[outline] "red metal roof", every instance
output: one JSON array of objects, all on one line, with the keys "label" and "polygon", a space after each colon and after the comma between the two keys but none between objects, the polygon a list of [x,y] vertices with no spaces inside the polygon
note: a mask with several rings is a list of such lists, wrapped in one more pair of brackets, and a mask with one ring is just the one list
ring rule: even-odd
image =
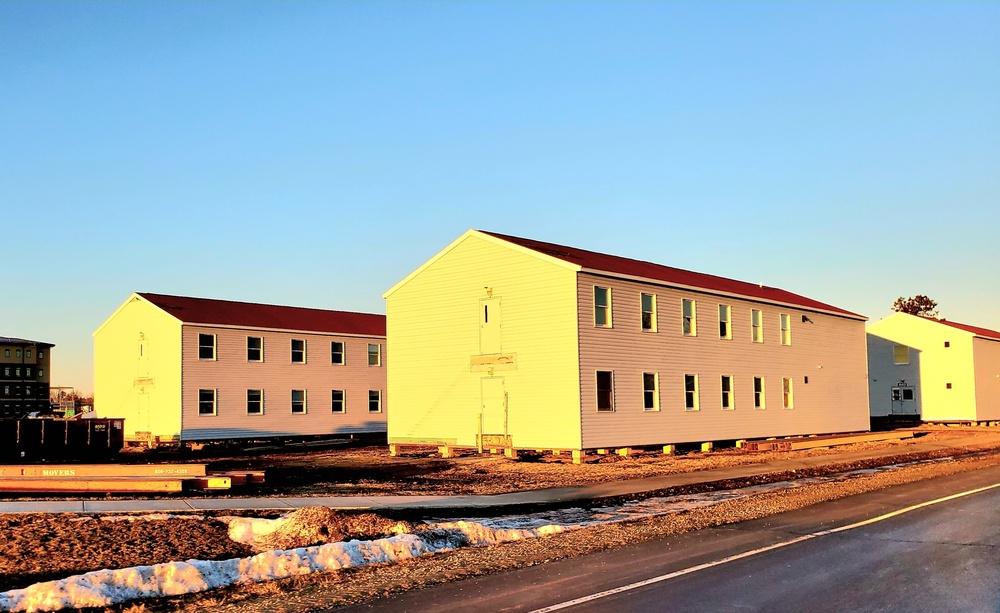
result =
[{"label": "red metal roof", "polygon": [[922,318],[939,323],[974,334],[975,335],[995,340],[1000,340],[1000,332],[992,330],[946,320],[927,317]]},{"label": "red metal roof", "polygon": [[658,264],[506,235],[484,231],[482,232],[491,236],[542,253],[596,272],[641,278],[673,285],[680,285],[741,296],[771,302],[776,302],[800,307],[804,309],[825,311],[863,319],[864,316],[784,290],[666,266]]},{"label": "red metal roof", "polygon": [[175,296],[147,293],[137,294],[185,323],[306,331],[381,337],[386,337],[386,319],[385,315],[271,305],[221,300]]}]

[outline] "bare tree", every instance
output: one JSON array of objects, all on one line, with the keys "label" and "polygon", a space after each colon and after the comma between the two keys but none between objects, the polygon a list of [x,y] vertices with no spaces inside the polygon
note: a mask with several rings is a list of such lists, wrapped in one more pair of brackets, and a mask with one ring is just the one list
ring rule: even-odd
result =
[{"label": "bare tree", "polygon": [[919,316],[937,318],[939,314],[936,309],[938,303],[927,296],[918,294],[910,298],[898,297],[892,306],[893,311],[906,313]]}]

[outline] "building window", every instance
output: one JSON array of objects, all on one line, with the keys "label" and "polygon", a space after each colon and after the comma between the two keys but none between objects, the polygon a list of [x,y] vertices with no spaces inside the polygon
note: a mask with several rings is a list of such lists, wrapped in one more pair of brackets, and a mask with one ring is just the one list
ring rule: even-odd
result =
[{"label": "building window", "polygon": [[199,344],[199,360],[216,360],[216,336],[211,334],[198,334]]},{"label": "building window", "polygon": [[291,363],[300,363],[304,364],[306,361],[306,341],[302,339],[291,339]]},{"label": "building window", "polygon": [[380,344],[368,344],[368,366],[379,366],[381,362],[380,349]]},{"label": "building window", "polygon": [[25,358],[27,359],[32,357],[32,353],[30,349],[26,349],[28,350],[25,350]]},{"label": "building window", "polygon": [[689,336],[696,336],[696,302],[692,300],[682,299],[682,330],[684,335]]},{"label": "building window", "polygon": [[211,389],[199,389],[199,398],[198,409],[199,415],[215,415],[217,412],[217,390]]},{"label": "building window", "polygon": [[21,351],[20,349],[16,349],[15,352],[15,357],[20,358],[21,356]]},{"label": "building window", "polygon": [[262,337],[247,337],[247,362],[263,362],[263,341]]},{"label": "building window", "polygon": [[952,389],[952,383],[948,382],[947,384],[946,382],[946,389]]},{"label": "building window", "polygon": [[763,377],[754,377],[754,405],[755,409],[765,409],[765,382]]},{"label": "building window", "polygon": [[698,377],[697,375],[685,374],[684,378],[685,404],[685,409],[689,411],[694,411],[699,410]]},{"label": "building window", "polygon": [[783,408],[790,409],[794,407],[793,393],[793,380],[790,378],[782,378],[783,396]]},{"label": "building window", "polygon": [[611,288],[594,287],[594,319],[596,327],[612,327],[612,307]]},{"label": "building window", "polygon": [[5,377],[10,377],[11,375],[11,368],[9,367],[5,367],[4,372]]},{"label": "building window", "polygon": [[905,365],[910,363],[909,356],[909,347],[904,345],[894,345],[893,350],[894,364],[899,365]]},{"label": "building window", "polygon": [[656,316],[655,295],[651,294],[641,293],[641,329],[645,331],[656,331]]},{"label": "building window", "polygon": [[15,370],[15,377],[20,378],[21,376],[21,369],[20,367],[16,367]]},{"label": "building window", "polygon": [[950,348],[950,343],[949,341],[945,341],[944,343],[944,347],[946,348]]},{"label": "building window", "polygon": [[761,310],[752,309],[751,311],[752,341],[756,343],[763,343],[763,319]]},{"label": "building window", "polygon": [[345,364],[345,348],[343,342],[332,341],[331,344],[331,363],[341,365]]},{"label": "building window", "polygon": [[25,368],[25,376],[29,378],[33,376],[32,373],[32,367],[29,366]]},{"label": "building window", "polygon": [[4,395],[9,397],[10,395],[10,386],[4,386]]},{"label": "building window", "polygon": [[647,411],[655,411],[659,410],[658,386],[658,378],[656,373],[643,373],[643,408]]},{"label": "building window", "polygon": [[377,413],[381,412],[382,408],[381,399],[381,390],[369,390],[369,407],[368,409],[370,413]]},{"label": "building window", "polygon": [[10,357],[11,353],[9,348],[5,349],[5,357]]},{"label": "building window", "polygon": [[913,388],[902,388],[902,399],[905,401],[914,401],[914,392]]},{"label": "building window", "polygon": [[344,390],[332,390],[332,394],[331,413],[346,413],[346,396]]},{"label": "building window", "polygon": [[735,408],[734,403],[733,376],[721,375],[721,406],[723,410],[732,410]]},{"label": "building window", "polygon": [[780,345],[791,345],[791,331],[790,316],[787,314],[780,314]]},{"label": "building window", "polygon": [[732,339],[732,331],[730,323],[731,321],[731,307],[728,305],[723,305],[719,304],[719,333],[721,339]]},{"label": "building window", "polygon": [[597,411],[614,411],[614,402],[613,373],[610,371],[596,371]]},{"label": "building window", "polygon": [[914,390],[910,387],[896,387],[891,389],[891,397],[892,401],[914,401]]},{"label": "building window", "polygon": [[38,353],[38,359],[44,359],[44,352],[43,350],[39,350]]},{"label": "building window", "polygon": [[39,369],[38,372],[38,377],[40,378],[44,376],[44,371],[43,369]]},{"label": "building window", "polygon": [[263,414],[263,390],[257,389],[247,389],[247,405],[246,409],[248,415],[258,415]]},{"label": "building window", "polygon": [[306,390],[291,390],[291,414],[306,414]]}]

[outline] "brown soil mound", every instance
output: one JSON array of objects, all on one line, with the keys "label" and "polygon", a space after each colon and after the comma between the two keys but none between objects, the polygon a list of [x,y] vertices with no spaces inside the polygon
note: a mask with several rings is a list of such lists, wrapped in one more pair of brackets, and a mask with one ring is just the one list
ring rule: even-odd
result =
[{"label": "brown soil mound", "polygon": [[408,522],[392,520],[373,513],[342,513],[323,506],[314,506],[300,509],[289,515],[288,521],[274,532],[262,538],[253,547],[259,551],[267,551],[277,549],[290,549],[347,540],[369,540],[412,531],[412,526]]}]

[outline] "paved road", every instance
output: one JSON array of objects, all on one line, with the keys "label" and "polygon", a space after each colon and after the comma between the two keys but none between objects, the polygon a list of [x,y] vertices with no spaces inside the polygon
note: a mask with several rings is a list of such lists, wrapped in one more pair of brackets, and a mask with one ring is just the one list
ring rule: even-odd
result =
[{"label": "paved road", "polygon": [[[867,520],[914,505],[969,490],[1000,484],[999,467],[926,481],[821,504],[801,510],[719,529],[706,530],[483,578],[457,582],[348,609],[352,611],[533,611],[579,599],[586,600],[562,611],[790,611],[1000,611],[1000,487],[920,508],[888,519],[831,534],[810,535]],[[732,556],[776,545],[775,549],[590,600],[594,594],[712,564]]]}]

